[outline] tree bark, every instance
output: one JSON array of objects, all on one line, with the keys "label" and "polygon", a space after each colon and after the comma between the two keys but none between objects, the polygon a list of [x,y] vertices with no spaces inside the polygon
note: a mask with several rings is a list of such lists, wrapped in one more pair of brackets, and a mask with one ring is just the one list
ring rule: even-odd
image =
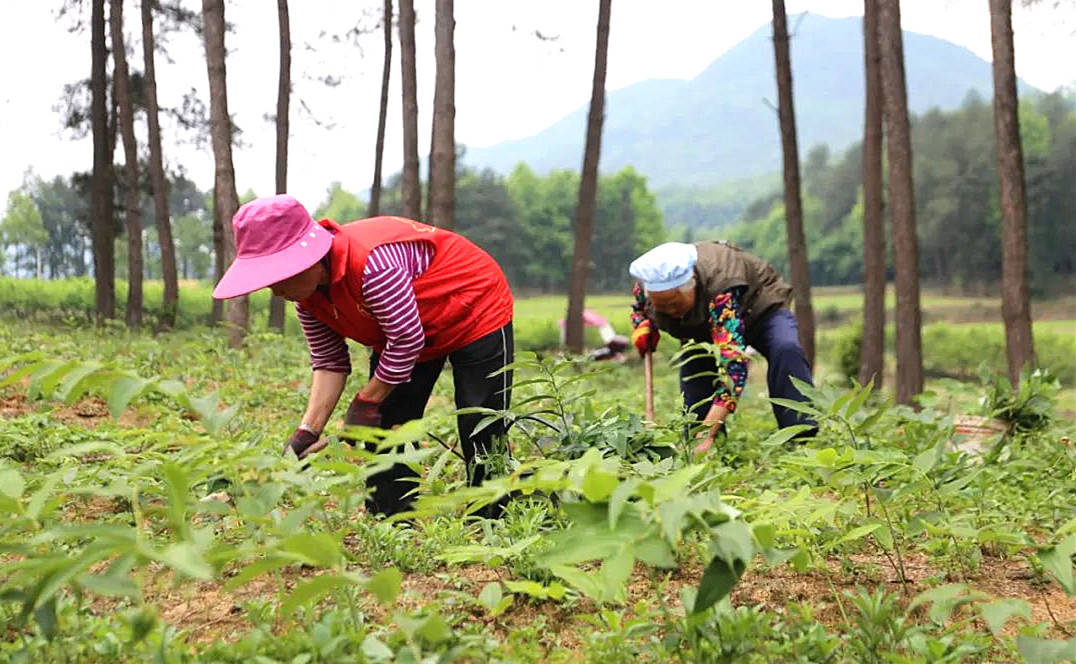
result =
[{"label": "tree bark", "polygon": [[104,0],[93,0],[91,11],[91,51],[92,55],[91,76],[91,118],[94,152],[91,186],[91,220],[97,324],[115,317],[115,282],[113,207],[112,193],[113,189],[112,154],[109,136],[107,79],[106,72],[107,49],[105,39]]},{"label": "tree bark", "polygon": [[598,183],[598,165],[600,156],[602,128],[604,116],[604,102],[611,0],[600,0],[592,91],[588,120],[586,142],[575,223],[575,236],[569,301],[566,319],[566,344],[569,350],[575,353],[582,353],[584,337],[583,314]]},{"label": "tree bark", "polygon": [[804,232],[798,154],[786,14],[783,0],[773,0],[773,34],[778,94],[778,109],[782,141],[787,246],[789,258],[790,276],[793,289],[799,339],[809,363],[813,366],[815,355],[815,337],[806,241]]},{"label": "tree bark", "polygon": [[436,70],[435,91],[429,165],[427,220],[430,224],[451,230],[455,227],[454,218],[455,156],[454,123],[455,110],[454,101],[454,22],[453,0],[436,0],[435,50]]},{"label": "tree bark", "polygon": [[174,239],[172,234],[168,195],[168,184],[164,174],[161,135],[155,73],[155,41],[153,25],[153,3],[148,0],[144,0],[141,7],[144,65],[144,75],[147,121],[149,133],[150,171],[154,199],[155,223],[160,246],[163,287],[163,303],[160,324],[163,329],[174,327],[178,306],[178,280]]},{"label": "tree bark", "polygon": [[401,180],[403,207],[403,217],[419,220],[421,216],[421,188],[419,174],[417,121],[418,112],[415,53],[415,18],[413,0],[400,0],[399,24],[401,59],[402,101],[404,161]]},{"label": "tree bark", "polygon": [[1002,225],[1002,315],[1005,329],[1009,379],[1013,387],[1018,388],[1021,371],[1034,361],[1028,269],[1027,208],[1023,158],[1020,131],[1011,16],[1011,0],[990,0],[994,93],[994,119],[997,147]]},{"label": "tree bark", "polygon": [[125,160],[124,171],[126,181],[125,194],[125,212],[128,253],[128,288],[126,312],[126,323],[131,330],[141,329],[143,308],[143,266],[137,145],[134,130],[133,107],[123,31],[123,0],[110,0],[110,23],[115,85],[117,99],[119,128],[123,143]]},{"label": "tree bark", "polygon": [[889,204],[893,227],[896,304],[897,401],[909,405],[923,389],[920,294],[918,268],[919,263],[909,121],[908,117],[899,0],[879,0],[878,23],[889,176]]},{"label": "tree bark", "polygon": [[[203,0],[202,7],[207,67],[210,92],[210,125],[215,164],[214,193],[214,205],[215,239],[219,233],[220,249],[217,259],[217,280],[222,276],[225,268],[234,259],[235,249],[231,220],[238,208],[238,198],[236,190],[232,154],[232,132],[227,100],[224,0]],[[249,316],[248,296],[228,300],[227,316],[230,341],[233,346],[240,345],[246,333]]]},{"label": "tree bark", "polygon": [[391,70],[392,46],[392,27],[393,7],[392,0],[384,0],[383,32],[384,38],[384,55],[378,125],[375,152],[375,165],[371,192],[369,213],[371,217],[380,215],[380,203],[382,180],[382,166]]},{"label": "tree bark", "polygon": [[878,33],[877,0],[864,0],[864,13],[865,89],[866,93],[863,150],[863,177],[864,199],[863,224],[864,264],[864,311],[860,366],[858,378],[862,385],[872,380],[877,388],[882,387],[884,370],[885,278],[885,233],[883,215],[882,180],[882,90]]},{"label": "tree bark", "polygon": [[[289,122],[291,47],[289,13],[287,0],[278,0],[278,12],[280,56],[276,124],[276,194],[287,193],[287,177]],[[276,296],[271,296],[269,305],[268,328],[278,330],[282,335],[285,327],[285,300]]]}]

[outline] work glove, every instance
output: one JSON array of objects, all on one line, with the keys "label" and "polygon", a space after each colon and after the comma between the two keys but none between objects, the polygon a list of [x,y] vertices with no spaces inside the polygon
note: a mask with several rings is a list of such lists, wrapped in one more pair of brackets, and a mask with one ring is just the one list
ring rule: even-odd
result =
[{"label": "work glove", "polygon": [[307,428],[299,427],[293,433],[284,447],[283,453],[290,451],[294,453],[298,459],[302,459],[309,454],[319,451],[327,446],[327,441],[319,440],[319,435]]},{"label": "work glove", "polygon": [[655,351],[660,337],[660,333],[656,326],[648,319],[641,322],[634,330],[631,336],[631,341],[634,346],[641,355]]},{"label": "work glove", "polygon": [[363,398],[357,394],[348,408],[345,418],[345,424],[349,426],[357,426],[380,427],[381,423],[380,403]]}]

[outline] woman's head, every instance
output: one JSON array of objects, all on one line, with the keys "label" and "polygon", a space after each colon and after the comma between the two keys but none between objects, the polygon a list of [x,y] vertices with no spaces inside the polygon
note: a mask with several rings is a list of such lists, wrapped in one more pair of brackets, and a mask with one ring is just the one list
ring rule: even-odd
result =
[{"label": "woman's head", "polygon": [[292,196],[278,195],[254,200],[240,207],[232,221],[236,244],[236,258],[214,290],[213,298],[226,299],[247,294],[266,287],[273,287],[275,292],[289,299],[302,299],[311,295],[322,277],[320,262],[332,246],[332,234],[313,220],[305,208]]},{"label": "woman's head", "polygon": [[693,244],[670,242],[658,246],[646,252],[631,263],[629,273],[641,282],[656,310],[669,316],[682,317],[695,306],[695,274],[694,269],[698,259],[697,248]]}]

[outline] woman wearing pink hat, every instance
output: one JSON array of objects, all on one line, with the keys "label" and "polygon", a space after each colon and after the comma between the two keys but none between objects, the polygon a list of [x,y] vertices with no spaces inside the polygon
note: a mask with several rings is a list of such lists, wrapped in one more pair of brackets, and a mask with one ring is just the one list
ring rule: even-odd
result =
[{"label": "woman wearing pink hat", "polygon": [[[243,205],[232,219],[238,255],[213,292],[214,298],[227,299],[269,287],[274,294],[296,303],[297,314],[310,348],[313,377],[306,413],[285,447],[301,458],[326,446],[321,434],[342,394],[351,366],[346,340],[350,339],[372,348],[369,380],[351,401],[344,423],[387,428],[420,418],[447,357],[452,365],[457,408],[481,406],[501,410],[509,408],[512,372],[489,376],[513,361],[512,295],[502,270],[487,253],[460,235],[401,217],[380,216],[340,225],[327,219],[316,222],[294,197],[280,195],[256,200]],[[416,475],[407,465],[399,464],[367,480],[373,491],[367,505],[369,511],[388,515],[407,510]],[[480,456],[489,450],[492,438],[505,434],[503,421],[473,432],[483,415],[460,415],[457,422],[470,484],[480,484],[485,475]]]}]

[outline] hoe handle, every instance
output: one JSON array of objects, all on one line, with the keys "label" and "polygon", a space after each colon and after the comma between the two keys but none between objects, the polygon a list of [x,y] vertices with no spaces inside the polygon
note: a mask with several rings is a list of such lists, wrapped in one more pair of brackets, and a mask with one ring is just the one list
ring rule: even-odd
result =
[{"label": "hoe handle", "polygon": [[653,372],[652,353],[648,352],[643,355],[644,369],[645,414],[648,421],[654,421],[653,388]]}]

